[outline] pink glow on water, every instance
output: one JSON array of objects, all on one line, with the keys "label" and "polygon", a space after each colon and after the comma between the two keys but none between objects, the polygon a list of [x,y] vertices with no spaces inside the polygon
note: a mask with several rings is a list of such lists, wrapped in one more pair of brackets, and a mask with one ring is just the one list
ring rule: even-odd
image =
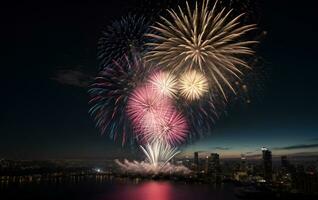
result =
[{"label": "pink glow on water", "polygon": [[125,189],[125,192],[118,193],[118,195],[114,196],[110,196],[110,198],[106,198],[104,199],[123,200],[171,200],[173,196],[172,193],[174,192],[172,191],[173,187],[170,183],[166,182],[148,182],[140,185],[133,186]]},{"label": "pink glow on water", "polygon": [[140,187],[139,190],[135,191],[139,194],[136,196],[142,197],[141,200],[150,200],[148,199],[155,200],[169,200],[171,196],[171,185],[168,183],[161,183],[155,182],[152,182],[145,184]]}]

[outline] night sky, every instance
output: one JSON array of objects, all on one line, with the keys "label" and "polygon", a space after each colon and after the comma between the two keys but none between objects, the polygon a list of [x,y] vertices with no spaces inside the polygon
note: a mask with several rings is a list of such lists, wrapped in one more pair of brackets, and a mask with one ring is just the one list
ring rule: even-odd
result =
[{"label": "night sky", "polygon": [[[137,1],[123,1],[105,0],[104,3],[70,4],[18,4],[7,9],[8,24],[13,33],[9,41],[8,51],[13,53],[1,68],[1,92],[0,157],[11,159],[65,159],[69,158],[98,159],[128,156],[129,147],[123,148],[106,137],[100,135],[88,113],[87,80],[97,72],[96,48],[102,27],[112,20],[119,18],[133,7],[138,7]],[[260,28],[268,33],[257,50],[257,54],[264,59],[263,88],[257,91],[250,104],[235,107],[228,110],[227,115],[218,120],[212,133],[206,138],[184,147],[184,152],[201,151],[219,152],[224,157],[234,157],[244,153],[252,155],[259,153],[260,146],[270,147],[274,155],[289,154],[304,156],[318,155],[318,124],[317,63],[318,29],[317,24],[318,15],[316,1],[308,1],[267,0],[260,3]]]}]

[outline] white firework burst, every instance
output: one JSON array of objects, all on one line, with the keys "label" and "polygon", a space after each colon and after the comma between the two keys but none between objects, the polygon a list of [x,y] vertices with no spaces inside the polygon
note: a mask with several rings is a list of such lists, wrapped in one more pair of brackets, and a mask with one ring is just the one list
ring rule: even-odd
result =
[{"label": "white firework burst", "polygon": [[172,147],[168,144],[166,144],[163,142],[159,140],[157,140],[145,146],[146,147],[140,146],[146,157],[147,162],[156,167],[162,167],[166,165],[173,157],[179,153],[180,153],[176,147]]},{"label": "white firework burst", "polygon": [[153,85],[158,93],[159,94],[170,97],[175,97],[177,93],[177,80],[175,76],[172,73],[161,71],[157,72],[156,72],[151,76],[149,81],[151,85]]}]

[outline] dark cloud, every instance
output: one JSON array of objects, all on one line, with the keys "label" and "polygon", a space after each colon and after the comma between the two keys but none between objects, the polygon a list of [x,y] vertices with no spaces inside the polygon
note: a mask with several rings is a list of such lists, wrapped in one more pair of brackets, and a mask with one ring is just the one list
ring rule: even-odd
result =
[{"label": "dark cloud", "polygon": [[78,69],[61,69],[63,70],[58,70],[55,76],[51,77],[51,79],[56,81],[61,84],[74,86],[78,87],[85,88],[88,86],[92,79],[92,76],[89,74],[83,72],[82,70]]},{"label": "dark cloud", "polygon": [[293,156],[304,156],[302,157],[312,156],[317,157],[318,156],[318,152],[316,151],[312,152],[299,152],[291,154],[288,155]]},{"label": "dark cloud", "polygon": [[289,154],[286,156],[293,158],[291,159],[304,160],[316,160],[318,157],[318,152],[316,151],[312,152],[299,152],[291,154]]},{"label": "dark cloud", "polygon": [[286,150],[301,149],[305,149],[314,148],[318,147],[318,144],[301,144],[299,145],[294,145],[282,147],[274,148],[276,150]]}]

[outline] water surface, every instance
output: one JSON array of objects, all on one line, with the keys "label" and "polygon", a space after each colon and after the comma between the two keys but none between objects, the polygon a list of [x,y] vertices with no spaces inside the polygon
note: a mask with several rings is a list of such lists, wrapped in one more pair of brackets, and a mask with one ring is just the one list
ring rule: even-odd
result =
[{"label": "water surface", "polygon": [[145,181],[121,179],[111,180],[107,180],[96,178],[91,179],[81,178],[80,180],[68,181],[59,181],[35,183],[18,183],[1,185],[0,193],[1,191],[1,199],[43,199],[53,199],[100,200],[181,200],[202,200],[206,199],[221,200],[237,200],[233,193],[233,187],[230,185],[215,186],[211,185],[195,184],[177,183],[166,181],[157,181],[151,180]]}]

